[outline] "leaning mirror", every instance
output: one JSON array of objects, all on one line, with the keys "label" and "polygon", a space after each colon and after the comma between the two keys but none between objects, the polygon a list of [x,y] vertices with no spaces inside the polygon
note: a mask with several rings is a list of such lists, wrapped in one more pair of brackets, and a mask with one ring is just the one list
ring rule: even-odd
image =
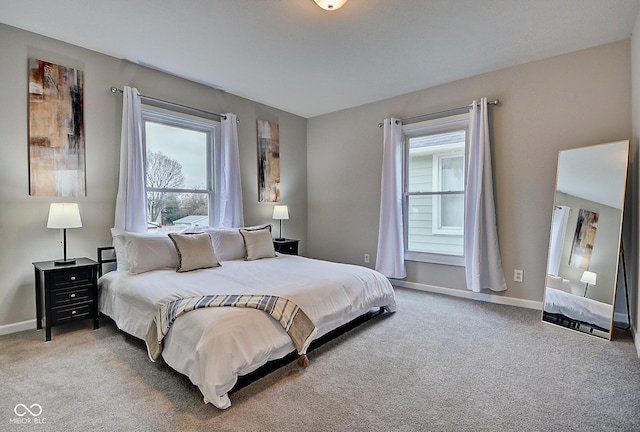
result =
[{"label": "leaning mirror", "polygon": [[547,322],[610,340],[613,326],[613,318],[617,281],[623,212],[628,162],[629,140],[573,149],[559,152],[556,187],[554,201],[542,319]]}]

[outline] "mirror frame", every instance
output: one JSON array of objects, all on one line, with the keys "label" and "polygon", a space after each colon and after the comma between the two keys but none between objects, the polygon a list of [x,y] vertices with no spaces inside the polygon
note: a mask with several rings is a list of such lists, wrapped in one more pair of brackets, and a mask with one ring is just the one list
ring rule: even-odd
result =
[{"label": "mirror frame", "polygon": [[[547,265],[545,269],[545,286],[542,307],[542,321],[550,324],[559,326],[596,337],[611,340],[614,327],[614,320],[622,239],[622,229],[624,212],[626,201],[626,192],[628,177],[630,150],[630,139],[610,142],[559,151],[556,173],[553,208],[551,223],[551,230],[549,238],[549,248],[547,258]],[[613,280],[611,307],[608,332],[605,337],[605,328],[579,320],[576,316],[568,317],[562,312],[547,312],[547,303],[552,304],[555,311],[557,305],[562,311],[571,309],[575,312],[581,312],[581,308],[594,312],[598,309],[604,310],[609,303],[586,298],[589,283],[586,284],[584,297],[572,293],[569,286],[571,282],[560,275],[550,275],[552,245],[554,234],[553,230],[558,204],[559,186],[562,157],[572,151],[600,148],[604,146],[625,144],[625,160],[622,175],[623,181],[621,195],[619,223],[617,229],[617,243],[615,247],[616,255],[614,259]],[[551,290],[552,282],[563,285]],[[570,306],[563,308],[562,301],[571,302]],[[588,201],[596,202],[611,208],[608,204],[582,198]],[[583,209],[569,209],[569,211],[579,211],[582,215]],[[579,230],[581,226],[578,221],[575,231]],[[562,240],[566,246],[566,234]],[[579,283],[585,283],[582,276]],[[597,226],[597,218],[594,225]],[[601,320],[605,315],[601,314]]]}]

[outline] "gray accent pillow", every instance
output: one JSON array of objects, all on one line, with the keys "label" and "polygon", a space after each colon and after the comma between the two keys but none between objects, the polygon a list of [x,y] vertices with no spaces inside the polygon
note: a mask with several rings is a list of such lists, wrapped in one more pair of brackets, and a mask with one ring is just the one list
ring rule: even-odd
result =
[{"label": "gray accent pillow", "polygon": [[276,256],[271,233],[271,227],[270,225],[264,228],[254,230],[240,229],[239,231],[244,240],[246,252],[245,259],[247,261],[274,257]]},{"label": "gray accent pillow", "polygon": [[177,272],[186,272],[194,270],[215,267],[220,265],[214,251],[210,235],[207,233],[181,234],[171,233],[169,235],[175,247],[179,260],[179,264],[177,268]]}]

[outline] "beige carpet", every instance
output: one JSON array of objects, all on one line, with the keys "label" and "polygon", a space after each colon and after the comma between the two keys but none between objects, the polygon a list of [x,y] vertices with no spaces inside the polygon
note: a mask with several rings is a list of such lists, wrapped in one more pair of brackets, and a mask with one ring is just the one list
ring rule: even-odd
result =
[{"label": "beige carpet", "polygon": [[[122,333],[106,319],[100,329],[93,331],[89,322],[54,328],[52,342],[43,343],[43,331],[32,330],[0,337],[0,431],[158,431],[181,430],[250,431],[640,431],[640,363],[628,332],[618,330],[612,343],[540,322],[538,311],[485,303],[398,288],[399,309],[396,314],[377,317],[311,352],[309,368],[301,371],[293,361],[231,394],[232,408],[222,411],[203,403],[200,391],[186,379],[161,363],[150,363],[142,342]],[[24,411],[24,406],[37,410],[37,403],[43,410],[37,418]]]}]

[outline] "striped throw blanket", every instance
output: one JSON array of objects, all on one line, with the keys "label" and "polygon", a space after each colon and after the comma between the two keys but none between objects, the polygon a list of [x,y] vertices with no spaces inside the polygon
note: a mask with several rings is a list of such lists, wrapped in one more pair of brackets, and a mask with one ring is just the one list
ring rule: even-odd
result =
[{"label": "striped throw blanket", "polygon": [[316,327],[300,307],[288,299],[271,295],[209,295],[182,298],[170,302],[162,306],[157,312],[146,336],[146,343],[150,360],[155,361],[162,352],[162,341],[175,319],[184,313],[201,308],[212,307],[231,307],[252,308],[264,311],[281,324],[290,337],[296,349],[301,356],[305,356],[307,350],[317,332]]}]

